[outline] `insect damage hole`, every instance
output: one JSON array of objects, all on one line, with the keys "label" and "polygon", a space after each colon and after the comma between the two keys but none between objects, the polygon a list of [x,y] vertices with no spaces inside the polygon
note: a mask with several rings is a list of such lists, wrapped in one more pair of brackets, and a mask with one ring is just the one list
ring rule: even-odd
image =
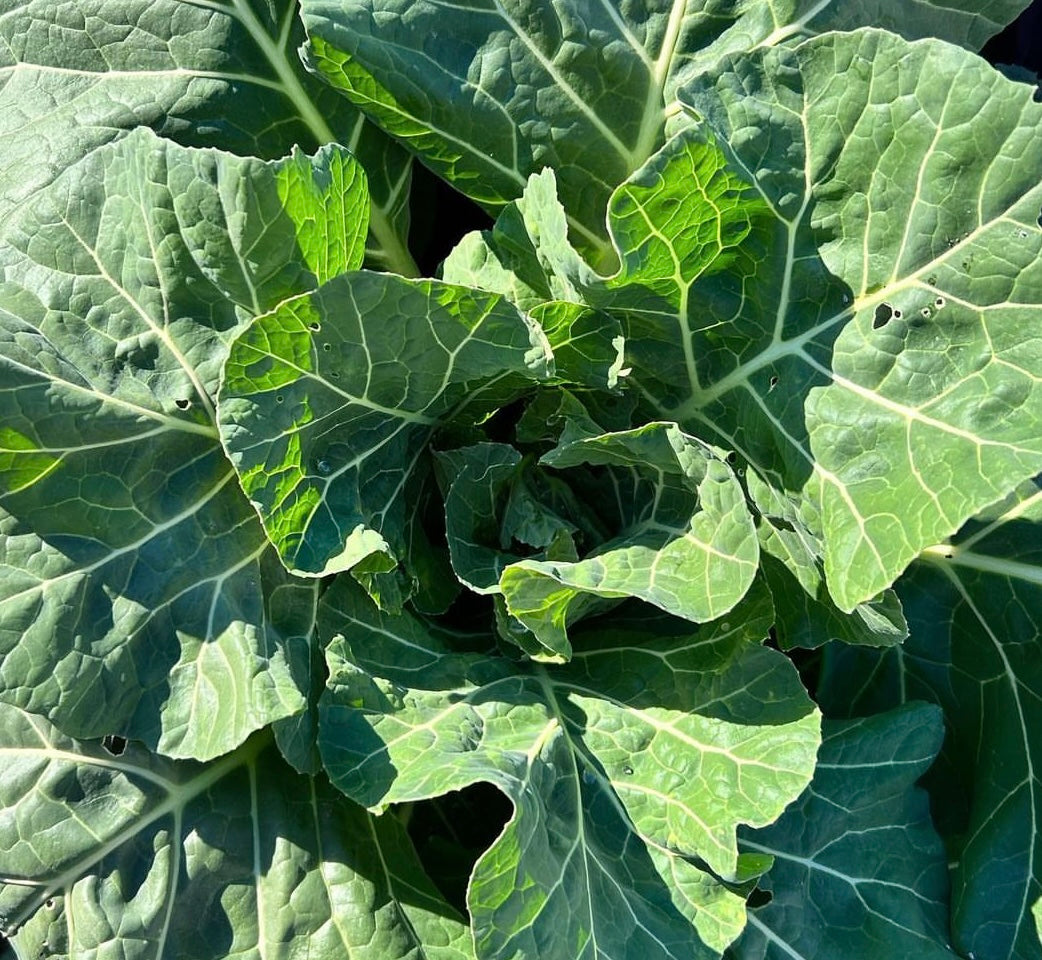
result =
[{"label": "insect damage hole", "polygon": [[175,400],[175,405],[178,409],[183,410],[188,409],[191,405],[191,400],[186,398],[183,398]]},{"label": "insect damage hole", "polygon": [[107,735],[102,740],[102,746],[104,750],[112,756],[117,757],[121,756],[125,752],[127,745],[127,740],[123,737],[116,735]]},{"label": "insect damage hole", "polygon": [[873,329],[880,329],[888,323],[895,314],[895,312],[891,306],[885,302],[878,305],[875,310],[872,325]]}]

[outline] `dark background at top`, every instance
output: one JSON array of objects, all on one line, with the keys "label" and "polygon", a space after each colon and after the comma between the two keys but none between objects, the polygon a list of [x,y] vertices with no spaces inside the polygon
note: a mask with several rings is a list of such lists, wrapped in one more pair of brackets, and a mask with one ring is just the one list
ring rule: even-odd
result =
[{"label": "dark background at top", "polygon": [[[440,263],[464,234],[472,229],[485,229],[491,225],[491,219],[479,208],[417,163],[410,203],[412,221],[410,244],[424,275],[433,275]],[[1042,75],[1042,0],[1034,0],[1031,6],[1010,26],[986,44],[981,54],[993,64],[1012,64]],[[14,954],[6,941],[0,936],[0,960],[9,960]]]}]

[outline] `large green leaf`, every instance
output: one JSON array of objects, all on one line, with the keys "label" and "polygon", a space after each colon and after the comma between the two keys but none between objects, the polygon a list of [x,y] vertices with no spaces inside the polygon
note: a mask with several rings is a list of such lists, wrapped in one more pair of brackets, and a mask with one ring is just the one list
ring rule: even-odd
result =
[{"label": "large green leaf", "polygon": [[10,0],[0,21],[0,220],[83,155],[143,124],[187,145],[217,147],[264,158],[278,158],[297,145],[310,149],[339,140],[361,160],[370,176],[374,205],[370,254],[374,262],[402,272],[416,272],[406,246],[410,165],[405,153],[363,119],[357,111],[305,71],[296,52],[304,37],[294,0]]},{"label": "large green leaf", "polygon": [[828,588],[845,611],[888,586],[921,549],[951,534],[966,519],[1042,467],[1042,354],[1032,331],[1042,304],[1042,236],[1037,223],[1042,197],[1042,105],[1033,101],[1032,88],[1009,81],[973,55],[934,40],[910,44],[886,32],[863,31],[813,39],[792,50],[772,50],[723,62],[714,76],[698,79],[683,95],[718,138],[729,162],[755,184],[742,195],[765,219],[757,219],[734,261],[691,287],[691,301],[699,306],[691,345],[692,373],[678,410],[659,389],[664,416],[705,423],[742,454],[773,486],[787,493],[803,490],[805,520],[823,536]]},{"label": "large green leaf", "polygon": [[365,232],[365,179],[356,162],[338,148],[270,163],[174,146],[143,130],[91,153],[7,219],[0,235],[0,636],[0,699],[44,714],[74,736],[131,735],[170,755],[206,758],[228,751],[258,727],[303,710],[315,591],[284,573],[219,444],[213,401],[228,343],[254,313],[361,261]]},{"label": "large green leaf", "polygon": [[898,585],[912,631],[904,646],[880,655],[846,648],[829,649],[821,688],[826,706],[838,715],[873,711],[915,698],[935,701],[944,708],[950,735],[931,779],[938,822],[953,852],[953,946],[960,952],[984,960],[1038,960],[1042,952],[1031,922],[1030,907],[1042,892],[1042,633],[1042,537],[1042,490],[1032,483],[991,514],[968,525],[951,543],[928,550]]},{"label": "large green leaf", "polygon": [[926,792],[914,787],[936,755],[945,731],[939,709],[918,703],[860,721],[827,721],[812,785],[773,825],[758,831],[740,830],[740,849],[773,857],[774,865],[759,885],[772,896],[769,904],[751,912],[745,933],[728,954],[737,960],[876,960],[884,956],[898,960],[946,960],[952,955],[948,944],[947,867],[944,848],[931,822]]},{"label": "large green leaf", "polygon": [[465,960],[474,956],[470,932],[427,880],[399,821],[391,815],[377,819],[343,798],[324,780],[299,775],[289,769],[264,734],[248,741],[236,751],[209,764],[162,760],[132,742],[122,752],[65,738],[41,718],[0,705],[3,775],[0,787],[0,925],[22,957],[71,958],[89,956],[208,958],[244,957],[253,960],[299,957],[366,960]]},{"label": "large green leaf", "polygon": [[552,668],[483,654],[454,654],[415,618],[383,615],[342,577],[323,599],[319,630],[329,636],[330,684],[320,706],[322,757],[333,782],[353,799],[369,807],[433,797],[484,780],[509,796],[515,813],[501,836],[480,859],[469,884],[468,901],[479,957],[578,960],[624,956],[648,958],[714,957],[740,932],[744,902],[698,866],[707,865],[716,876],[734,879],[743,872],[734,835],[738,823],[769,824],[809,781],[819,740],[819,719],[787,660],[759,644],[772,619],[769,598],[761,587],[729,621],[695,628],[669,618],[615,617],[576,634],[574,661]]},{"label": "large green leaf", "polygon": [[231,347],[220,396],[220,420],[223,439],[246,493],[257,506],[268,533],[288,569],[311,577],[346,570],[376,553],[399,558],[406,539],[407,499],[414,494],[430,437],[444,422],[477,422],[553,371],[552,353],[540,327],[501,298],[430,280],[410,281],[393,275],[359,272],[341,276],[312,293],[286,301],[274,311],[255,320]]},{"label": "large green leaf", "polygon": [[738,0],[654,0],[644,3],[525,0],[472,0],[457,4],[403,0],[301,0],[312,67],[465,194],[494,209],[519,195],[529,175],[549,166],[556,171],[576,241],[598,261],[611,261],[604,235],[604,212],[610,193],[661,145],[668,120],[678,121],[677,89],[724,53],[786,42],[824,31],[870,25],[894,29],[910,37],[942,36],[977,48],[1028,4],[1023,0],[1004,0],[981,12],[976,2],[906,4],[888,0],[862,4],[807,0],[749,3]]}]

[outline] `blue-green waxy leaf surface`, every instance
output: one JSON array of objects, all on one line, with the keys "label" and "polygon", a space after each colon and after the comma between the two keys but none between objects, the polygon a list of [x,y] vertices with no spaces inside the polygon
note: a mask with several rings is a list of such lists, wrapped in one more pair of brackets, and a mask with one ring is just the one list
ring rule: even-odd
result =
[{"label": "blue-green waxy leaf surface", "polygon": [[758,643],[771,620],[770,597],[759,587],[732,621],[697,628],[672,618],[612,618],[576,639],[573,662],[559,667],[516,663],[499,656],[454,653],[414,617],[384,615],[344,577],[323,597],[319,631],[332,638],[328,648],[330,683],[321,703],[320,742],[324,763],[334,783],[355,801],[370,807],[434,797],[483,780],[501,789],[514,804],[514,814],[502,835],[477,863],[467,893],[479,958],[527,956],[550,960],[580,960],[635,955],[647,958],[716,956],[742,927],[743,902],[695,864],[704,862],[716,876],[734,878],[741,872],[734,830],[739,823],[768,824],[809,781],[819,740],[819,718],[783,657]]},{"label": "blue-green waxy leaf surface", "polygon": [[853,721],[827,721],[812,785],[774,824],[761,830],[742,830],[739,835],[740,849],[773,857],[773,867],[758,885],[773,897],[768,905],[751,911],[744,935],[726,955],[734,960],[876,960],[881,957],[943,960],[952,956],[948,940],[948,878],[944,847],[931,822],[927,794],[914,783],[929,768],[945,733],[938,708],[916,703],[880,715]]},{"label": "blue-green waxy leaf surface", "polygon": [[0,928],[23,957],[79,958],[97,956],[222,960],[229,956],[260,960],[306,956],[318,960],[415,960],[473,960],[470,931],[427,880],[398,819],[373,817],[332,789],[327,781],[302,776],[288,768],[266,735],[259,735],[229,754],[208,764],[163,760],[133,742],[119,752],[100,744],[71,741],[41,718],[3,704],[0,708],[2,778],[0,785]]},{"label": "blue-green waxy leaf surface", "polygon": [[256,319],[232,346],[220,395],[221,434],[244,490],[257,507],[268,534],[289,570],[313,577],[346,570],[375,553],[398,557],[406,540],[407,500],[419,484],[431,435],[444,423],[475,423],[553,372],[553,355],[540,327],[501,298],[434,281],[410,281],[393,275],[357,271],[343,276]]},{"label": "blue-green waxy leaf surface", "polygon": [[374,202],[369,255],[372,262],[400,272],[416,272],[406,244],[410,166],[407,156],[345,101],[305,71],[296,52],[303,38],[296,0],[214,0],[202,4],[180,0],[11,0],[0,18],[0,139],[5,144],[0,160],[0,220],[78,159],[143,124],[186,145],[217,147],[246,155],[277,159],[298,144],[310,150],[335,141],[344,144],[361,160],[369,175]]},{"label": "blue-green waxy leaf surface", "polygon": [[985,960],[1036,960],[1041,954],[1029,911],[1042,891],[1042,781],[1038,760],[1042,746],[1042,666],[1039,627],[1042,622],[1042,557],[1039,548],[1042,519],[1042,489],[1029,482],[1007,501],[967,525],[953,541],[926,551],[897,586],[909,620],[910,636],[903,646],[882,654],[836,646],[829,649],[822,684],[824,705],[836,714],[875,712],[911,699],[934,701],[944,707],[950,734],[928,784],[935,795],[935,814],[952,852],[952,942],[956,951]]},{"label": "blue-green waxy leaf surface", "polygon": [[457,188],[494,210],[518,196],[530,175],[546,167],[556,169],[575,242],[599,262],[613,258],[604,233],[605,208],[612,190],[642,165],[663,142],[667,123],[681,124],[676,93],[691,77],[711,67],[723,53],[790,42],[828,30],[870,25],[894,29],[911,38],[936,35],[977,48],[1027,5],[1023,0],[1007,0],[981,11],[976,2],[906,4],[888,0],[854,4],[831,0],[748,3],[737,0],[653,0],[643,3],[524,0],[478,0],[457,4],[425,0],[301,0],[302,14],[309,34],[308,57],[312,68]]},{"label": "blue-green waxy leaf surface", "polygon": [[5,221],[0,236],[0,625],[0,699],[45,715],[75,735],[129,734],[170,755],[203,758],[226,752],[257,728],[305,709],[307,644],[316,596],[309,586],[284,574],[219,445],[213,400],[228,344],[253,314],[360,261],[365,233],[365,182],[356,162],[338,148],[271,163],[176,147],[142,130],[90,154]]},{"label": "blue-green waxy leaf surface", "polygon": [[688,396],[670,416],[714,430],[779,491],[803,493],[805,521],[822,536],[829,589],[841,609],[849,610],[888,586],[920,550],[951,534],[966,519],[1041,468],[1042,360],[1032,330],[1042,302],[1042,235],[1037,222],[1042,200],[1042,108],[1026,86],[1009,81],[973,55],[933,40],[909,44],[886,32],[863,31],[812,39],[794,48],[729,58],[681,93],[718,139],[730,164],[755,184],[748,201],[766,212],[728,266],[712,267],[690,293],[699,310]]}]

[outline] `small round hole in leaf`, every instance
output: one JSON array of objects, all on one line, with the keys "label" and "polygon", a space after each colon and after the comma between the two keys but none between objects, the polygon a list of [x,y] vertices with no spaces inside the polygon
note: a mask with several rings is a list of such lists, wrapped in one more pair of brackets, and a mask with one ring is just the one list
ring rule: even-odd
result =
[{"label": "small round hole in leaf", "polygon": [[190,400],[186,398],[176,399],[175,404],[179,410],[185,410],[189,408],[191,404]]}]

